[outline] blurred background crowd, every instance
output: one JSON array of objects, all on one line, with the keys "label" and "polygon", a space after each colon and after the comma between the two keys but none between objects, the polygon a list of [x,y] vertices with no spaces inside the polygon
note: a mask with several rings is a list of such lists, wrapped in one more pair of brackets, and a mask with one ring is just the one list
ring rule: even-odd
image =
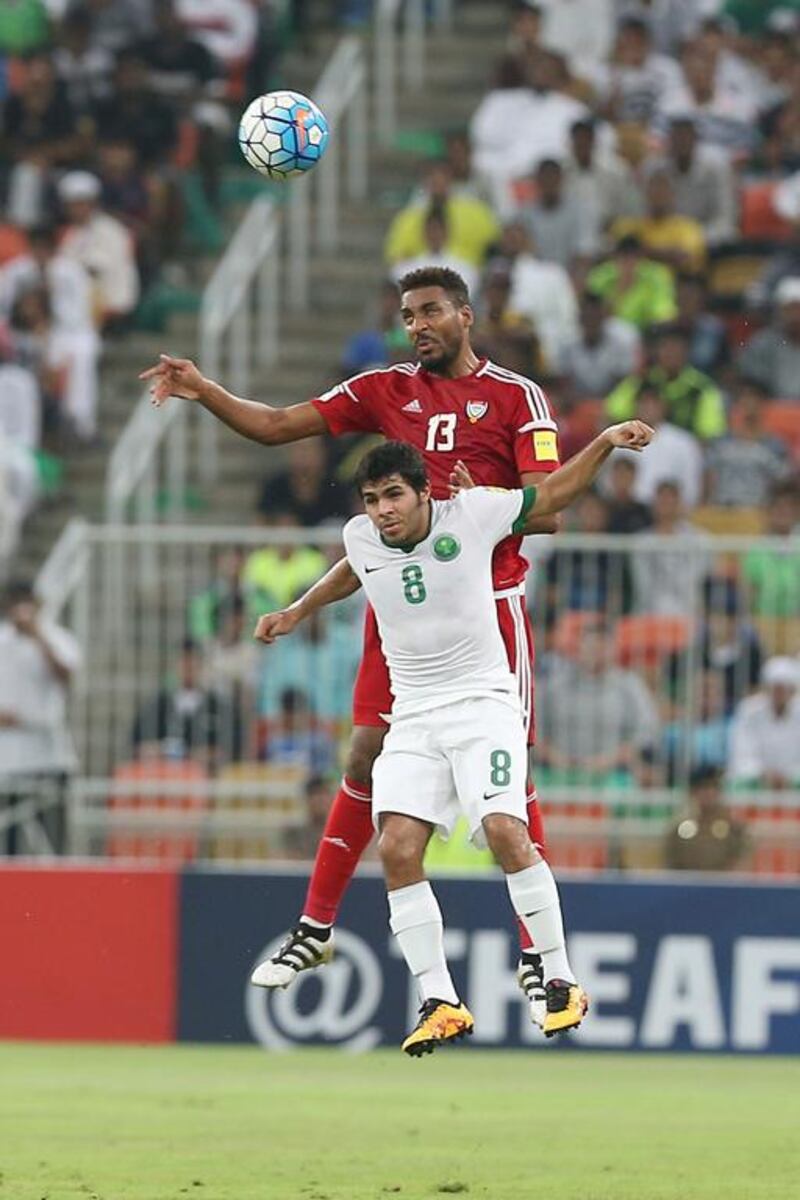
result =
[{"label": "blurred background crowd", "polygon": [[[732,866],[747,852],[743,829],[724,815],[721,786],[786,790],[800,781],[800,3],[745,0],[523,0],[496,8],[507,27],[506,47],[467,126],[439,130],[410,194],[387,223],[384,280],[328,380],[410,358],[394,280],[416,265],[444,264],[462,273],[474,299],[476,350],[544,385],[559,423],[562,460],[579,450],[604,424],[638,415],[659,431],[645,456],[615,452],[597,487],[567,514],[565,528],[581,537],[532,539],[528,598],[538,637],[538,785],[638,791],[692,778],[691,806],[671,824],[663,855],[674,866]],[[98,371],[107,345],[151,318],[166,294],[178,304],[190,270],[186,246],[219,244],[236,116],[244,101],[280,78],[281,51],[289,39],[313,37],[306,4],[226,0],[14,0],[0,10],[0,196],[0,559],[9,557],[26,515],[57,478],[60,455],[97,441]],[[222,552],[191,600],[170,680],[138,709],[128,739],[132,759],[162,752],[213,773],[245,761],[301,771],[309,824],[288,834],[280,852],[306,857],[324,814],[325,783],[335,774],[360,652],[359,599],[323,615],[268,652],[248,640],[256,614],[288,603],[322,573],[335,554],[307,545]],[[274,529],[340,524],[357,506],[348,482],[363,444],[298,443],[255,493],[253,518]],[[356,29],[371,16],[369,2],[336,5],[335,21]],[[719,539],[742,534],[768,537],[740,554]]]}]

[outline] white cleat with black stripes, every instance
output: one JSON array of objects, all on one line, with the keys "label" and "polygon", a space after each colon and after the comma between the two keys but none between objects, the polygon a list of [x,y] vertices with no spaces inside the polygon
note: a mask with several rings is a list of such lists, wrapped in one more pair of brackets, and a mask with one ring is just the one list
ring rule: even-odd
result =
[{"label": "white cleat with black stripes", "polygon": [[316,968],[330,962],[334,954],[334,937],[332,928],[323,928],[309,925],[301,921],[290,933],[275,955],[257,966],[251,975],[250,982],[257,986],[267,988],[287,988],[300,972]]},{"label": "white cleat with black stripes", "polygon": [[522,951],[517,970],[517,979],[519,986],[524,993],[528,1002],[531,1019],[534,1024],[543,1030],[547,1014],[547,1001],[541,957],[532,951]]}]

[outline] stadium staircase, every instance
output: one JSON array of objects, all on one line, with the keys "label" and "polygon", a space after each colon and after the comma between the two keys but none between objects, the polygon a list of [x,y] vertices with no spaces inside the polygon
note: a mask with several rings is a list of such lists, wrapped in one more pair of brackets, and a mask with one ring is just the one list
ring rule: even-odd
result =
[{"label": "stadium staircase", "polygon": [[[464,127],[488,84],[492,66],[503,45],[504,27],[495,3],[474,2],[459,5],[452,34],[432,33],[427,46],[428,82],[422,93],[400,92],[397,136],[392,148],[371,150],[369,201],[349,204],[344,208],[341,246],[334,255],[314,257],[310,282],[311,310],[303,315],[288,315],[283,328],[280,363],[268,376],[256,376],[251,394],[271,403],[288,404],[307,399],[335,379],[346,338],[368,322],[382,275],[382,243],[389,221],[418,180],[426,158],[433,154],[443,131]],[[71,515],[102,520],[105,472],[109,450],[141,393],[136,374],[162,350],[193,357],[197,356],[197,317],[193,311],[173,313],[163,332],[133,331],[107,345],[103,362],[100,418],[101,446],[68,456],[62,493],[35,513],[28,523],[14,568],[16,573],[33,575]],[[202,497],[197,516],[218,523],[250,523],[260,479],[280,465],[280,458],[222,429],[219,444],[219,476],[212,495]],[[312,48],[289,50],[280,73],[287,86],[311,91],[341,32],[325,28],[315,35]],[[212,271],[217,255],[186,253],[184,270],[197,295]],[[230,233],[243,210],[246,191],[252,193],[254,178],[246,169],[235,174],[232,187],[243,187],[242,202],[229,208],[225,222]]]}]

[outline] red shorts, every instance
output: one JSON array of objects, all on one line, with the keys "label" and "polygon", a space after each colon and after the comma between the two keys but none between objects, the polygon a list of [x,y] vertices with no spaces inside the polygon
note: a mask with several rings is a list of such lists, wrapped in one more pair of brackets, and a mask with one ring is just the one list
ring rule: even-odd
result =
[{"label": "red shorts", "polygon": [[[528,745],[534,744],[533,678],[534,650],[532,630],[522,594],[515,590],[504,594],[496,600],[498,623],[508,656],[509,665],[517,680],[524,717],[528,730]],[[381,714],[391,712],[393,702],[387,665],[384,657],[375,616],[372,608],[368,605],[365,621],[363,654],[355,684],[353,702],[353,725],[387,727]]]}]

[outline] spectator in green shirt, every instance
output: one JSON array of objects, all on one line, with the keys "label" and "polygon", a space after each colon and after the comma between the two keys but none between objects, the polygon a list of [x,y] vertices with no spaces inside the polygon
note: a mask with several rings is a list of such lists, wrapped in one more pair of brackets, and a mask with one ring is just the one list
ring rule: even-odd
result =
[{"label": "spectator in green shirt", "polygon": [[413,259],[426,252],[425,218],[433,205],[443,212],[448,231],[448,252],[472,265],[479,267],[483,265],[490,247],[499,239],[501,230],[496,217],[487,204],[465,188],[454,183],[448,163],[435,162],[429,167],[422,193],[415,194],[404,208],[400,210],[392,221],[385,241],[384,252],[387,262],[393,265],[406,259]]},{"label": "spectator in green shirt", "polygon": [[777,548],[757,548],[750,551],[744,560],[744,574],[750,588],[752,612],[757,616],[770,617],[800,617],[800,538],[793,536],[800,520],[800,494],[796,484],[786,480],[774,488],[766,516],[766,535],[781,539],[784,545]]},{"label": "spectator in green shirt", "polygon": [[5,0],[0,6],[0,53],[6,53],[13,56],[23,56],[42,47],[47,42],[49,35],[49,21],[46,7],[42,0]]},{"label": "spectator in green shirt", "polygon": [[712,379],[689,364],[689,342],[686,332],[676,325],[667,325],[656,332],[654,362],[641,373],[626,377],[606,398],[607,415],[614,421],[624,421],[634,416],[640,392],[646,388],[655,388],[661,395],[666,405],[666,420],[692,433],[700,439],[717,438],[726,431],[726,418],[722,394]]},{"label": "spectator in green shirt", "polygon": [[600,296],[606,301],[613,315],[639,328],[645,328],[653,324],[672,320],[677,315],[673,277],[669,267],[645,258],[640,239],[633,235],[626,235],[617,242],[613,256],[591,270],[587,278],[587,290]]}]

